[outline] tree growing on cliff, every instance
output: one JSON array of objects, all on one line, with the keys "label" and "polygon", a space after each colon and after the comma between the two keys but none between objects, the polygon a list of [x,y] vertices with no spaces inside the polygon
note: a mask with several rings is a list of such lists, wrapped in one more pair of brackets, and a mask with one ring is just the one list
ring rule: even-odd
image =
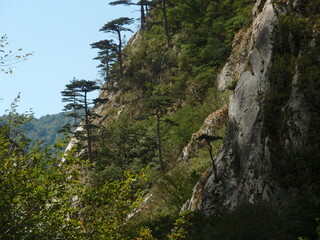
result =
[{"label": "tree growing on cliff", "polygon": [[75,118],[75,123],[80,118],[83,122],[83,126],[85,133],[85,140],[87,144],[87,148],[88,156],[89,160],[92,160],[92,130],[94,126],[92,122],[96,116],[89,107],[102,100],[100,99],[90,99],[88,95],[89,93],[99,89],[100,88],[95,81],[83,80],[78,80],[74,78],[70,83],[66,85],[66,90],[62,91],[63,101],[69,103],[65,106],[65,110],[73,110],[73,113],[70,115]]},{"label": "tree growing on cliff", "polygon": [[[66,102],[67,104],[65,105],[63,110],[67,112],[67,116],[71,116],[74,120],[73,127],[77,127],[79,123],[78,122],[78,121],[81,117],[79,112],[78,114],[78,110],[81,108],[77,100],[77,93],[74,91],[76,90],[72,88],[71,84],[67,84],[66,87],[67,88],[63,91],[61,91],[62,98],[62,102]],[[77,79],[73,78],[73,82],[74,81]]]},{"label": "tree growing on cliff", "polygon": [[156,120],[156,134],[158,151],[158,155],[160,166],[161,171],[165,171],[165,164],[163,156],[162,141],[161,126],[161,122],[166,120],[161,120],[164,115],[168,107],[172,105],[172,98],[170,95],[169,90],[167,87],[161,86],[157,86],[153,92],[153,94],[149,99],[146,105],[146,109],[149,114],[155,116]]},{"label": "tree growing on cliff", "polygon": [[165,33],[167,40],[167,45],[169,45],[170,39],[169,29],[168,25],[167,10],[167,1],[165,0],[161,0],[161,8],[163,16],[163,21]]},{"label": "tree growing on cliff", "polygon": [[133,32],[130,28],[124,27],[133,23],[133,18],[122,17],[117,19],[116,19],[109,22],[103,26],[100,30],[106,33],[111,33],[115,34],[118,41],[118,44],[116,44],[117,49],[116,51],[119,64],[119,72],[121,79],[123,76],[123,53],[122,51],[124,42],[123,41],[122,33],[125,32]]},{"label": "tree growing on cliff", "polygon": [[97,66],[100,68],[104,74],[105,81],[109,78],[111,69],[112,66],[115,61],[117,54],[117,47],[115,43],[111,40],[102,40],[97,42],[90,44],[91,47],[99,49],[98,56],[93,59],[96,60],[100,60],[101,64]]},{"label": "tree growing on cliff", "polygon": [[211,164],[213,171],[216,183],[217,182],[219,181],[219,179],[217,171],[217,167],[214,160],[213,151],[212,147],[211,142],[219,140],[223,140],[223,137],[219,136],[211,136],[206,134],[202,134],[196,139],[199,141],[204,140],[207,144],[209,148],[209,154],[210,156]]},{"label": "tree growing on cliff", "polygon": [[131,0],[121,0],[119,1],[115,1],[108,3],[111,5],[119,5],[121,4],[129,6],[133,5],[141,7],[140,8],[140,22],[141,30],[143,31],[145,30],[146,18],[149,12],[148,10],[151,3],[150,1],[146,0],[142,0],[134,2]]},{"label": "tree growing on cliff", "polygon": [[146,17],[149,13],[149,9],[152,7],[153,8],[160,8],[162,12],[164,30],[166,37],[167,41],[167,45],[169,45],[170,39],[169,29],[167,13],[167,4],[168,6],[167,0],[155,1],[142,0],[135,2],[131,0],[118,0],[120,1],[115,1],[108,3],[111,5],[117,5],[121,4],[130,6],[131,5],[135,5],[140,6],[140,12],[141,18],[140,16],[141,26],[141,30],[144,31],[146,22]]}]

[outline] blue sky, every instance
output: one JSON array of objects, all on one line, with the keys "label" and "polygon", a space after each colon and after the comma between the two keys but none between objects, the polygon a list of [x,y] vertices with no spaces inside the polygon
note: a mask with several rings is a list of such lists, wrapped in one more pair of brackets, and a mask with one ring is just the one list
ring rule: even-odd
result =
[{"label": "blue sky", "polygon": [[[64,90],[65,85],[74,77],[78,79],[94,80],[100,78],[96,66],[100,63],[93,59],[97,54],[97,49],[91,49],[90,44],[97,41],[110,38],[112,36],[98,31],[104,24],[119,17],[138,17],[137,8],[124,6],[111,6],[107,4],[111,1],[102,0],[0,0],[0,36],[7,35],[10,44],[5,48],[12,50],[23,48],[24,52],[35,52],[28,60],[18,64],[13,67],[14,74],[5,74],[0,72],[0,116],[7,109],[14,98],[21,92],[21,100],[18,111],[23,112],[32,109],[36,117],[61,112],[64,105],[61,101],[60,91]],[[138,22],[131,27],[136,32]],[[131,33],[126,33],[127,41]]]}]

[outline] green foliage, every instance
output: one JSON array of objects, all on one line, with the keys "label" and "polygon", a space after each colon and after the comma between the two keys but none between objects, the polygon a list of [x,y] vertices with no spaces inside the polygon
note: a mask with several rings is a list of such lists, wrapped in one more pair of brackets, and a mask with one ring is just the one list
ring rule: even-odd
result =
[{"label": "green foliage", "polygon": [[209,237],[213,238],[238,240],[263,239],[281,239],[281,235],[278,229],[279,225],[279,220],[277,216],[277,212],[270,206],[263,204],[249,205],[251,204],[244,204],[232,212],[222,216],[217,225],[212,229],[212,233]]},{"label": "green foliage", "polygon": [[[117,50],[110,40],[97,42],[91,45],[100,50],[98,58],[110,78],[119,80],[116,85],[108,86],[108,90],[120,90],[114,105],[109,109],[106,127],[97,131],[92,143],[94,149],[98,149],[94,163],[89,163],[70,154],[57,157],[52,154],[53,149],[36,146],[26,154],[23,150],[26,144],[21,125],[28,121],[28,116],[20,116],[13,111],[9,124],[0,128],[0,191],[4,193],[0,197],[0,239],[150,239],[190,239],[194,240],[217,239],[246,239],[295,239],[301,236],[314,237],[314,217],[319,215],[318,206],[313,202],[309,205],[305,199],[280,212],[270,205],[263,203],[242,205],[230,212],[221,211],[214,216],[205,216],[200,213],[178,213],[182,206],[190,196],[194,185],[210,165],[210,158],[206,146],[196,143],[200,150],[194,153],[186,163],[175,162],[182,149],[201,125],[208,114],[224,105],[228,94],[222,95],[214,87],[217,74],[230,54],[233,37],[236,32],[250,25],[252,0],[229,0],[223,1],[201,0],[171,0],[160,7],[160,1],[114,1],[118,4],[156,5],[146,23],[147,30],[137,37],[136,43],[122,52],[121,31],[130,30],[123,26],[132,21],[127,18],[117,19],[106,24],[101,30],[116,35],[119,41]],[[299,88],[304,91],[308,87],[306,98],[312,110],[319,109],[319,65],[318,48],[307,44],[312,38],[319,47],[319,35],[312,35],[304,20],[284,16],[280,21],[275,36],[273,65],[270,78],[272,91],[266,97],[266,131],[277,144],[280,139],[278,129],[282,127],[281,110],[288,98],[291,90],[290,84],[297,64],[300,74]],[[305,152],[283,153],[281,146],[271,146],[279,155],[271,157],[283,180],[300,187],[307,186],[317,190],[318,155],[320,114],[313,110],[311,129],[307,137]],[[127,217],[141,202],[144,193],[153,194],[149,203],[129,221]],[[86,94],[75,85],[79,91],[75,93],[69,89],[65,93],[67,98]],[[214,155],[221,147],[222,141],[212,143]],[[158,170],[163,160],[167,167],[161,174]],[[221,127],[216,133],[223,137],[225,128]],[[118,63],[114,58],[107,50],[118,54]],[[119,112],[117,106],[130,106]],[[146,181],[144,167],[150,176]],[[313,2],[312,6],[317,9],[317,2]],[[164,32],[162,22],[167,24]],[[163,153],[163,159],[156,160]],[[70,107],[78,108],[78,103]],[[288,175],[285,171],[293,173]]]},{"label": "green foliage", "polygon": [[[66,125],[71,124],[72,120],[71,118],[67,117],[65,113],[62,113],[43,116],[38,119],[34,118],[32,112],[27,112],[23,114],[18,114],[16,110],[20,97],[18,94],[18,96],[11,105],[11,109],[6,111],[6,114],[0,117],[0,125],[3,125],[8,128],[8,134],[13,139],[17,138],[11,135],[15,134],[19,134],[22,130],[25,138],[29,140],[28,148],[31,149],[37,145],[51,146],[59,141],[65,141],[68,136],[64,133],[57,133]],[[10,126],[15,123],[15,124],[19,123],[20,127],[15,129],[15,133],[10,130]]]},{"label": "green foliage", "polygon": [[281,228],[283,239],[296,239],[300,236],[305,236],[311,239],[316,239],[317,234],[316,234],[315,230],[317,226],[316,218],[320,215],[320,208],[319,203],[316,198],[309,198],[309,199],[304,196],[300,196],[295,199],[289,202],[288,206],[284,210],[280,212],[282,224]]},{"label": "green foliage", "polygon": [[139,200],[139,192],[134,190],[133,186],[135,182],[144,177],[143,172],[135,175],[132,175],[125,171],[125,176],[124,180],[106,180],[104,184],[92,186],[88,188],[83,197],[82,203],[81,216],[82,221],[81,224],[85,232],[82,233],[82,239],[92,238],[93,239],[106,239],[110,240],[115,239],[124,239],[128,233],[129,234],[125,224],[128,214],[136,207]]},{"label": "green foliage", "polygon": [[[51,158],[50,150],[35,148],[26,155],[11,154],[8,158],[2,157],[0,167],[1,179],[0,188],[2,193],[0,200],[1,218],[0,238],[9,239],[54,239],[58,238],[69,239],[121,239],[126,234],[125,219],[132,209],[137,206],[135,203],[139,195],[131,186],[142,176],[125,174],[125,180],[107,181],[102,185],[96,186],[85,185],[81,176],[88,163],[65,156],[65,161],[61,163],[61,158]],[[6,153],[2,151],[2,156]]]},{"label": "green foliage", "polygon": [[111,40],[101,40],[101,41],[90,44],[91,47],[99,49],[98,56],[93,59],[96,60],[100,60],[101,64],[97,67],[101,68],[103,75],[105,81],[107,81],[111,71],[112,66],[114,63],[116,57],[117,47],[113,41]]},{"label": "green foliage", "polygon": [[[215,88],[208,89],[208,94],[206,98],[202,104],[186,104],[178,109],[173,113],[168,118],[177,124],[173,126],[167,126],[164,130],[165,135],[164,136],[164,145],[165,153],[168,157],[169,161],[174,161],[178,157],[181,152],[183,148],[188,142],[191,138],[193,133],[197,132],[203,124],[203,122],[207,116],[215,110],[221,108],[224,104],[222,99],[227,97],[217,92]],[[221,135],[225,134],[222,131]]]},{"label": "green foliage", "polygon": [[155,239],[167,239],[167,234],[171,232],[173,227],[173,223],[175,222],[176,216],[163,215],[158,218],[151,221],[148,221],[144,222],[141,224],[139,225],[146,226],[147,226],[152,235]]},{"label": "green foliage", "polygon": [[271,240],[275,239],[284,240],[296,239],[304,233],[311,239],[315,239],[316,236],[314,230],[316,226],[315,217],[319,210],[315,205],[307,206],[305,198],[304,203],[300,202],[297,208],[286,208],[279,212],[275,207],[266,202],[262,202],[254,204],[244,203],[231,211],[221,211],[217,214],[213,216],[206,216],[198,212],[188,213],[184,216],[177,218],[175,225],[176,227],[173,232],[169,234],[169,239],[179,239],[202,240],[216,239],[227,240],[253,240],[260,239]]},{"label": "green foliage", "polygon": [[217,72],[216,68],[205,68],[199,67],[198,69],[194,69],[195,73],[196,71],[196,75],[193,79],[188,79],[186,83],[188,87],[187,90],[187,94],[191,97],[188,97],[187,102],[191,104],[199,103],[203,103],[203,102],[206,98],[209,92],[208,90],[214,85],[215,80],[217,76]]},{"label": "green foliage", "polygon": [[22,144],[24,147],[28,142],[25,136],[26,132],[24,125],[28,124],[32,119],[33,117],[33,113],[31,112],[27,112],[23,114],[19,114],[17,111],[18,104],[20,100],[20,92],[18,95],[11,104],[10,109],[6,111],[6,115],[1,116],[0,120],[2,131],[3,136],[7,139],[9,139],[14,143],[18,145]]},{"label": "green foliage", "polygon": [[[68,215],[73,212],[72,202],[72,198],[76,193],[79,186],[78,176],[79,174],[78,170],[71,168],[79,163],[77,158],[71,159],[66,154],[64,163],[61,160],[62,154],[58,157],[52,154],[52,148],[44,148],[36,146],[25,154],[27,143],[24,139],[23,125],[30,121],[27,116],[16,114],[15,107],[8,115],[12,119],[7,124],[1,127],[0,133],[0,159],[0,191],[4,194],[1,194],[0,201],[1,216],[0,217],[0,238],[7,239],[32,239],[43,238],[50,239],[61,236],[68,236],[73,226],[73,221],[67,221]],[[61,149],[62,145],[56,145],[56,148]],[[8,128],[10,132],[15,134],[8,134]],[[81,164],[85,167],[85,162]]]},{"label": "green foliage", "polygon": [[94,104],[96,105],[103,102],[107,101],[109,99],[102,99],[98,98],[93,100],[89,98],[88,94],[99,89],[100,88],[95,81],[85,80],[78,80],[74,78],[70,83],[66,85],[66,89],[60,93],[63,95],[62,101],[68,103],[64,106],[66,111],[73,111],[68,114],[73,117],[75,121],[73,127],[78,127],[77,119],[81,120],[83,124],[81,129],[78,128],[74,133],[74,137],[78,139],[78,143],[86,142],[87,154],[88,159],[93,160],[93,151],[92,149],[94,136],[93,135],[93,130],[98,127],[92,121],[99,116],[93,112],[90,106]]},{"label": "green foliage", "polygon": [[[125,27],[125,25],[129,25],[133,23],[133,19],[131,18],[126,17],[123,17],[116,19],[109,22],[104,25],[100,30],[106,33],[113,33],[118,41],[118,44],[113,44],[112,40],[103,41],[105,42],[101,45],[105,45],[103,48],[100,44],[99,48],[105,50],[106,47],[114,51],[117,56],[118,60],[119,68],[119,72],[121,79],[123,76],[123,62],[122,60],[123,56],[122,49],[123,51],[123,46],[122,33],[127,31],[131,32],[133,31],[129,28]],[[100,59],[102,64],[104,65],[104,61],[105,57],[101,58],[103,59]],[[106,46],[111,44],[112,42],[111,46]],[[106,60],[109,61],[109,59]]]},{"label": "green foliage", "polygon": [[[212,1],[187,1],[182,5],[185,7],[184,14],[180,14],[181,19],[179,20],[185,25],[178,39],[178,45],[181,49],[181,54],[179,57],[180,66],[184,69],[191,69],[195,66],[221,66],[229,55],[234,34],[239,30],[248,26],[251,18],[250,13],[252,1],[224,1],[220,2]],[[175,8],[180,9],[178,6]]]},{"label": "green foliage", "polygon": [[173,232],[169,234],[168,235],[168,239],[171,240],[177,240],[186,239],[189,234],[190,229],[192,228],[193,223],[194,214],[190,212],[184,212],[180,214],[178,219],[175,221],[174,225],[175,227]]},{"label": "green foliage", "polygon": [[134,238],[137,240],[155,240],[157,239],[153,237],[150,231],[150,229],[146,228],[143,228],[139,229],[139,231],[137,237]]},{"label": "green foliage", "polygon": [[[158,181],[153,184],[153,188],[149,191],[152,196],[148,202],[148,208],[142,210],[133,220],[137,224],[144,226],[148,226],[153,234],[153,236],[159,239],[166,239],[165,236],[170,230],[174,221],[177,218],[183,204],[190,198],[193,188],[203,175],[203,174],[210,166],[210,157],[206,148],[204,147],[193,153],[188,162],[172,163],[168,169],[170,169],[167,173],[160,175],[150,176],[150,179],[155,179],[157,176]],[[221,141],[217,141],[213,144],[214,154],[216,154],[220,148],[222,143]]]},{"label": "green foliage", "polygon": [[155,187],[154,198],[161,200],[162,211],[172,215],[179,213],[183,204],[188,200],[192,193],[192,189],[197,182],[199,178],[196,173],[195,169],[190,170],[186,167],[175,167],[174,169],[160,178]]},{"label": "green foliage", "polygon": [[118,86],[141,89],[147,92],[151,86],[163,84],[170,85],[175,94],[175,101],[186,101],[193,104],[202,103],[208,94],[208,90],[214,85],[214,81],[219,70],[229,55],[231,50],[231,44],[235,32],[249,25],[251,17],[251,7],[253,2],[249,0],[221,2],[211,1],[170,1],[167,7],[167,16],[169,30],[174,48],[168,48],[166,42],[166,38],[161,28],[157,23],[162,21],[162,14],[159,8],[154,8],[152,18],[148,19],[149,29],[138,38],[137,43],[132,47],[126,50],[129,55],[125,73],[126,79]]},{"label": "green foliage", "polygon": [[72,123],[72,119],[69,117],[67,117],[65,113],[61,113],[57,114],[50,114],[43,116],[38,119],[33,117],[30,122],[26,124],[26,137],[31,140],[30,145],[30,149],[36,145],[36,142],[46,145],[51,146],[56,143],[60,140],[65,141],[67,136],[63,133],[58,133],[63,127],[67,125]]},{"label": "green foliage", "polygon": [[281,123],[281,109],[283,105],[288,99],[290,95],[290,87],[292,79],[294,72],[294,63],[292,58],[290,54],[286,53],[282,55],[275,56],[273,62],[273,66],[270,72],[270,81],[272,85],[272,92],[267,93],[266,100],[266,127],[271,135],[275,135],[277,132]]},{"label": "green foliage", "polygon": [[105,129],[98,138],[101,139],[101,146],[99,143],[99,154],[96,161],[96,168],[95,168],[101,179],[110,178],[115,178],[116,179],[121,178],[124,170],[130,170],[134,172],[139,172],[143,168],[153,163],[155,156],[156,143],[152,135],[142,126],[119,122],[117,125],[113,125],[112,129]]},{"label": "green foliage", "polygon": [[91,105],[102,102],[102,99],[90,99],[88,94],[92,92],[100,89],[100,88],[95,81],[85,80],[84,79],[80,80],[74,78],[68,85],[67,83],[64,91],[61,91],[62,98],[62,102],[68,103],[64,106],[64,110],[67,111],[67,115],[74,118],[74,127],[77,127],[79,125],[78,118],[80,121],[85,120],[85,124],[90,124],[86,121],[91,117],[92,118],[95,116],[90,108]]},{"label": "green foliage", "polygon": [[123,26],[128,25],[129,25],[133,23],[133,19],[125,17],[123,17],[111,21],[104,25],[100,30],[100,31],[109,32],[113,33],[114,32],[117,34],[122,31],[133,31],[130,29]]},{"label": "green foliage", "polygon": [[[12,105],[12,111],[8,113],[9,119],[0,129],[0,189],[2,193],[0,197],[0,239],[106,239],[130,239],[135,233],[128,230],[125,224],[128,214],[136,207],[141,195],[136,185],[146,177],[143,171],[133,175],[125,171],[122,180],[106,179],[99,184],[92,185],[88,180],[89,172],[93,169],[93,165],[82,159],[75,157],[75,150],[64,153],[64,144],[57,144],[52,147],[44,147],[36,146],[27,152],[25,150],[29,144],[24,139],[24,125],[31,119],[26,115],[20,115],[16,113],[17,100]],[[60,155],[55,154],[60,151]]]},{"label": "green foliage", "polygon": [[150,111],[150,115],[159,115],[159,117],[161,117],[165,114],[167,109],[173,104],[171,93],[171,90],[169,86],[161,85],[157,85],[152,87],[152,94],[147,103],[146,104],[146,110],[149,114]]}]

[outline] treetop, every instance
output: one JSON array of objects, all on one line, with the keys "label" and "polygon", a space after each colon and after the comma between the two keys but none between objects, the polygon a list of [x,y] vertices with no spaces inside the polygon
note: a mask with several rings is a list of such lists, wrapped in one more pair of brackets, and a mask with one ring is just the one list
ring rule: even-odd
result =
[{"label": "treetop", "polygon": [[100,30],[101,31],[108,32],[112,32],[116,31],[117,32],[123,31],[127,31],[134,32],[129,28],[122,27],[125,25],[129,25],[133,23],[135,19],[126,17],[122,17],[117,19],[116,19],[109,22],[104,25]]}]

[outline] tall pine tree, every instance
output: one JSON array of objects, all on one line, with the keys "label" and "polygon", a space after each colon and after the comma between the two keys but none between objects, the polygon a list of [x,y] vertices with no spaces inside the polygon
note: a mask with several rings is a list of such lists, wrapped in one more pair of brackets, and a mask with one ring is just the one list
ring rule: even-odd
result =
[{"label": "tall pine tree", "polygon": [[89,98],[88,94],[96,90],[100,89],[100,88],[95,81],[83,80],[78,80],[74,78],[70,83],[66,85],[66,90],[61,92],[63,97],[63,101],[69,103],[65,107],[66,110],[73,110],[72,116],[75,118],[75,123],[80,118],[83,122],[83,126],[85,133],[85,139],[87,146],[87,151],[89,160],[92,160],[93,156],[92,151],[92,130],[94,126],[92,121],[96,116],[92,111],[90,107],[101,100],[95,99],[93,100]]},{"label": "tall pine tree", "polygon": [[117,54],[119,65],[119,72],[121,79],[123,76],[123,55],[122,51],[123,47],[123,40],[122,33],[127,31],[131,32],[133,31],[129,28],[125,27],[125,25],[129,25],[133,23],[133,18],[121,17],[105,24],[100,30],[106,33],[111,33],[115,34],[118,41],[117,48]]},{"label": "tall pine tree", "polygon": [[117,56],[117,47],[115,43],[111,40],[102,40],[91,44],[91,47],[99,49],[98,56],[93,59],[96,60],[100,60],[101,64],[97,66],[101,69],[104,74],[104,77],[107,82],[108,77],[109,79],[111,68]]}]

